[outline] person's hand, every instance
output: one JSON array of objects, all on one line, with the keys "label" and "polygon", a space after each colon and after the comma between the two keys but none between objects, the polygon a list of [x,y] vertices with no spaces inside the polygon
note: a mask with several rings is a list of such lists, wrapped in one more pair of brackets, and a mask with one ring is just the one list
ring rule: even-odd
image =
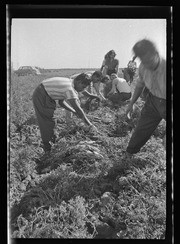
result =
[{"label": "person's hand", "polygon": [[89,126],[91,130],[97,133],[98,133],[98,129],[95,127],[97,126],[95,126],[92,124]]},{"label": "person's hand", "polygon": [[77,112],[76,111],[72,111],[73,114],[77,116]]},{"label": "person's hand", "polygon": [[133,111],[133,104],[131,103],[130,102],[126,110],[126,115],[130,120],[131,115]]},{"label": "person's hand", "polygon": [[102,103],[107,102],[108,99],[106,98],[101,98],[101,101]]}]

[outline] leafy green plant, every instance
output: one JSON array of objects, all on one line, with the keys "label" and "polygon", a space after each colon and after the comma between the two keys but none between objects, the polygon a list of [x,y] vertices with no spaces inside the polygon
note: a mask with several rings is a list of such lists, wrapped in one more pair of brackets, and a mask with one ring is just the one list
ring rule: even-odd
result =
[{"label": "leafy green plant", "polygon": [[[33,213],[28,220],[20,215],[17,220],[18,230],[14,231],[12,235],[13,238],[58,238],[62,239],[67,238],[92,238],[95,234],[95,227],[94,220],[92,216],[88,210],[88,205],[82,197],[77,196],[75,199],[72,199],[67,203],[64,201],[59,205],[50,208],[46,210],[42,207],[38,208],[35,208]],[[88,233],[87,227],[87,223],[90,223],[92,228],[94,228],[94,232],[91,234]]]}]

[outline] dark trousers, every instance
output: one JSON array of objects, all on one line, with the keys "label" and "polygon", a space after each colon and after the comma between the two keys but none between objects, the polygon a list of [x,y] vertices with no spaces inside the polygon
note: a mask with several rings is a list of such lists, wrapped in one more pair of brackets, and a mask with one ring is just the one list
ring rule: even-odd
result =
[{"label": "dark trousers", "polygon": [[152,95],[150,92],[147,96],[145,104],[141,112],[141,116],[140,117],[137,125],[132,135],[126,150],[129,153],[134,154],[140,151],[141,147],[145,145],[145,144],[153,133],[162,119],[166,119],[166,101],[165,99],[161,99]]},{"label": "dark trousers", "polygon": [[122,93],[117,92],[117,93],[110,95],[108,97],[109,100],[116,104],[118,104],[125,101],[130,99],[131,97],[131,92],[129,93],[122,92]]},{"label": "dark trousers", "polygon": [[117,75],[117,71],[114,69],[115,70],[108,69],[107,71],[107,75],[109,75],[109,77],[112,73],[116,73]]},{"label": "dark trousers", "polygon": [[51,149],[50,141],[53,141],[54,137],[54,132],[55,122],[53,118],[54,113],[56,106],[56,102],[52,99],[50,97],[45,90],[44,86],[41,83],[35,90],[32,97],[34,107],[38,122],[40,130],[42,140],[45,152]]}]

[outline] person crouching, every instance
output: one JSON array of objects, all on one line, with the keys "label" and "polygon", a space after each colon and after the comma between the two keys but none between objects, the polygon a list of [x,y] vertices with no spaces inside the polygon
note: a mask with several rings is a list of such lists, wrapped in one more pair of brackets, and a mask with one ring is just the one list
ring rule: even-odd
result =
[{"label": "person crouching", "polygon": [[114,73],[112,74],[111,74],[110,78],[112,82],[112,88],[108,94],[107,93],[107,98],[113,102],[113,104],[120,104],[125,101],[130,99],[132,95],[131,90],[131,88],[124,78],[120,78]]}]

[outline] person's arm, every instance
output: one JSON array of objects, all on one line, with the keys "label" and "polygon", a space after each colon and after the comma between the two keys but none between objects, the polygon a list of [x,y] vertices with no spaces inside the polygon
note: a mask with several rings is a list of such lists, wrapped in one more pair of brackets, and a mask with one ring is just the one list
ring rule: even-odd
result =
[{"label": "person's arm", "polygon": [[100,88],[100,84],[101,84],[99,81],[98,83],[94,83],[93,85],[97,94],[99,95],[101,100],[106,100],[106,99],[102,93],[101,94]]},{"label": "person's arm", "polygon": [[99,93],[100,99],[105,101],[106,99],[103,94],[99,91]]},{"label": "person's arm", "polygon": [[137,100],[141,94],[144,87],[144,83],[142,82],[138,82],[136,86],[132,97],[126,111],[126,115],[133,109],[133,105]]},{"label": "person's arm", "polygon": [[138,83],[140,84],[137,84],[134,92],[133,95],[132,99],[130,101],[131,104],[134,104],[137,100],[141,94],[144,87],[145,86],[141,83]]},{"label": "person's arm", "polygon": [[102,67],[101,65],[100,71],[102,71],[105,65],[105,60],[103,60]]},{"label": "person's arm", "polygon": [[115,68],[116,73],[118,73],[119,67],[119,60],[117,60],[117,64]]},{"label": "person's arm", "polygon": [[112,82],[112,87],[108,94],[107,95],[107,96],[111,94],[114,94],[116,91],[117,83],[115,78]]},{"label": "person's arm", "polygon": [[98,98],[98,96],[90,93],[86,90],[85,89],[82,93],[83,95],[91,98]]},{"label": "person's arm", "polygon": [[131,60],[130,60],[127,65],[128,69],[129,68],[131,64]]},{"label": "person's arm", "polygon": [[135,89],[132,97],[126,111],[126,115],[128,115],[128,113],[130,113],[133,109],[133,105],[137,100],[141,94],[145,85],[142,74],[143,70],[143,67],[141,63],[138,70],[138,77]]},{"label": "person's arm", "polygon": [[75,114],[77,112],[64,100],[59,100],[58,102],[60,106],[71,112]]},{"label": "person's arm", "polygon": [[80,104],[77,99],[69,99],[68,101],[76,112],[76,115],[83,120],[84,120],[84,122],[88,125],[93,127],[91,128],[93,128],[97,129],[96,128],[89,120],[86,116],[80,105]]}]

